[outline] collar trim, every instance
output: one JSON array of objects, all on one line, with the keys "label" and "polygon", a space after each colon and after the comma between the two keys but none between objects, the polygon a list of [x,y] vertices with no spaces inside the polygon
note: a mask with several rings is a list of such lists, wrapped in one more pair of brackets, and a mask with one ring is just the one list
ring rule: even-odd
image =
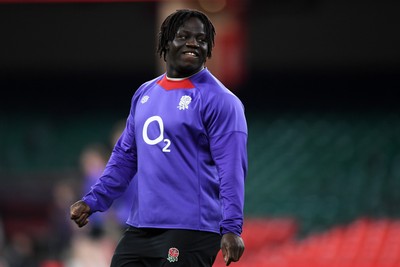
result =
[{"label": "collar trim", "polygon": [[164,89],[166,90],[183,89],[191,89],[195,88],[194,84],[188,78],[178,79],[174,79],[172,80],[165,75],[156,83],[159,85]]}]

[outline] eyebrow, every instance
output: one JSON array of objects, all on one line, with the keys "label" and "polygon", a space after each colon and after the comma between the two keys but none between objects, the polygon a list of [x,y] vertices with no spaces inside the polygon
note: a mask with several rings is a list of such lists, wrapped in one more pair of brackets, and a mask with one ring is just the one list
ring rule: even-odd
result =
[{"label": "eyebrow", "polygon": [[[177,35],[179,33],[192,33],[192,32],[187,30],[181,29],[177,31]],[[205,35],[207,34],[203,31],[197,34],[195,35]]]}]

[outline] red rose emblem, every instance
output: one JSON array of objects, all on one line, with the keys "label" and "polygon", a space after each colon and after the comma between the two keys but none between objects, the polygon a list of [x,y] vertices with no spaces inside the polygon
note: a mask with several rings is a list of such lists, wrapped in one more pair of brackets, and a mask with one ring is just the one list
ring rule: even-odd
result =
[{"label": "red rose emblem", "polygon": [[178,261],[179,251],[178,249],[173,247],[174,248],[170,248],[168,252],[168,256],[167,260],[170,262],[174,262]]}]

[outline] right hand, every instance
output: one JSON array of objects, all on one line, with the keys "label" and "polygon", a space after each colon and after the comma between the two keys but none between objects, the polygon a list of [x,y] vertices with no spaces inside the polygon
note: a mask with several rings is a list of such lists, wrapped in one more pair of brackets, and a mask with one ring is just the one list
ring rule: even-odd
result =
[{"label": "right hand", "polygon": [[88,217],[90,216],[90,208],[84,201],[80,200],[71,205],[70,210],[70,218],[80,227],[82,227],[86,225],[89,221]]}]

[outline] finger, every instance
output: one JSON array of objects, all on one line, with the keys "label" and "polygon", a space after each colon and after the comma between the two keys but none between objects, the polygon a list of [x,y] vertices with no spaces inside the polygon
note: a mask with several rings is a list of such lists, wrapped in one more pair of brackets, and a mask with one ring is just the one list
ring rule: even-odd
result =
[{"label": "finger", "polygon": [[86,224],[88,220],[89,215],[87,213],[83,213],[85,214],[81,217],[81,224],[82,226]]},{"label": "finger", "polygon": [[76,224],[77,224],[79,228],[81,228],[86,225],[89,221],[87,218],[85,221],[77,223],[79,222],[76,222]]},{"label": "finger", "polygon": [[236,251],[234,259],[235,262],[239,261],[244,252],[244,248],[242,247],[237,250]]},{"label": "finger", "polygon": [[239,250],[238,261],[240,259],[244,252],[244,247],[241,247],[240,252]]},{"label": "finger", "polygon": [[84,214],[80,214],[82,215],[78,217],[80,218],[75,219],[75,220],[78,225],[78,226],[82,227],[83,226],[87,223],[88,219],[88,214],[86,213],[82,213]]},{"label": "finger", "polygon": [[239,248],[237,248],[233,251],[232,255],[233,261],[237,262],[239,259],[242,253],[240,246]]},{"label": "finger", "polygon": [[78,213],[79,212],[73,211],[72,210],[70,217],[73,221],[74,220],[80,217],[82,215]]},{"label": "finger", "polygon": [[239,261],[239,260],[242,255],[244,250],[240,248],[235,248],[237,249],[231,249],[231,251],[229,253],[230,257],[229,258],[230,262],[235,262]]},{"label": "finger", "polygon": [[233,252],[229,255],[231,255],[230,260],[231,262],[235,262],[238,261],[238,257],[237,256],[236,251]]},{"label": "finger", "polygon": [[228,253],[229,257],[225,260],[227,266],[232,262],[236,262],[237,260],[237,258],[235,254],[235,251],[231,251],[227,250],[230,252]]},{"label": "finger", "polygon": [[74,208],[71,208],[70,215],[71,215],[71,219],[75,219],[79,218],[82,214],[83,213],[82,210],[76,207],[72,207]]},{"label": "finger", "polygon": [[86,225],[89,221],[89,219],[86,219],[83,223],[79,225],[80,228]]},{"label": "finger", "polygon": [[228,266],[230,264],[231,260],[231,256],[229,250],[229,249],[224,248],[223,251],[224,252],[226,253],[223,253],[225,264],[226,262],[226,266]]}]

